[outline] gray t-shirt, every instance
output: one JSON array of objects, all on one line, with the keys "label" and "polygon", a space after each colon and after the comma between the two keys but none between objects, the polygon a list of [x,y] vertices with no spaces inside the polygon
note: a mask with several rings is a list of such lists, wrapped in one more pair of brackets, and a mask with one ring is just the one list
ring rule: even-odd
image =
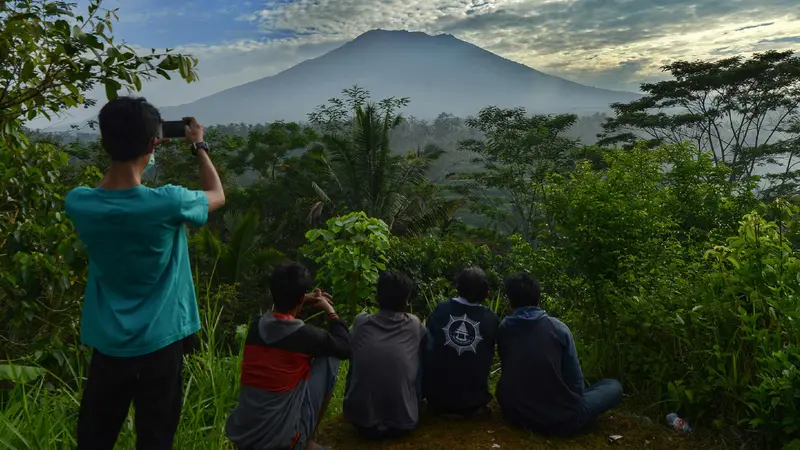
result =
[{"label": "gray t-shirt", "polygon": [[417,385],[420,357],[420,348],[426,335],[426,329],[418,318],[412,314],[387,311],[380,311],[374,314],[361,314],[356,317],[351,333],[351,364],[343,407],[345,419],[361,428],[384,427],[390,429],[407,430],[415,428],[419,418]]}]

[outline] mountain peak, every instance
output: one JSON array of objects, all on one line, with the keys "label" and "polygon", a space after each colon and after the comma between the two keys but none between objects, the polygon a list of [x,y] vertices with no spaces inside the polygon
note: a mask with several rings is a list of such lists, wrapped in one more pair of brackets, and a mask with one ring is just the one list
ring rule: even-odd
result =
[{"label": "mountain peak", "polygon": [[416,39],[449,38],[456,39],[453,35],[444,33],[435,35],[433,35],[420,31],[396,30],[382,29],[378,28],[367,31],[356,37],[352,42],[377,39],[390,39],[394,38],[399,39]]},{"label": "mountain peak", "polygon": [[422,118],[432,118],[445,111],[462,117],[476,114],[481,108],[492,105],[500,107],[525,107],[530,113],[593,112],[608,111],[610,103],[630,101],[640,97],[636,94],[593,88],[540,72],[522,64],[507,59],[448,34],[432,35],[418,31],[373,29],[364,33],[353,40],[319,57],[305,61],[280,73],[220,92],[187,105],[167,109],[161,113],[173,117],[194,116],[209,124],[238,122],[259,123],[281,120],[302,121],[314,108],[332,97],[338,97],[343,89],[356,85],[368,90],[374,100],[391,97],[410,97],[410,105],[402,112]]}]

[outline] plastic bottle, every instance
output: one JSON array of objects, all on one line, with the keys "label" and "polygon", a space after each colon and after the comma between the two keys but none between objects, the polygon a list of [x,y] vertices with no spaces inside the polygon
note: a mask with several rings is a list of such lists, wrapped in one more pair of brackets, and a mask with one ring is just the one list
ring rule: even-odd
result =
[{"label": "plastic bottle", "polygon": [[683,419],[679,417],[676,413],[671,413],[666,416],[667,422],[672,428],[678,432],[686,434],[691,433],[691,428],[688,423]]}]

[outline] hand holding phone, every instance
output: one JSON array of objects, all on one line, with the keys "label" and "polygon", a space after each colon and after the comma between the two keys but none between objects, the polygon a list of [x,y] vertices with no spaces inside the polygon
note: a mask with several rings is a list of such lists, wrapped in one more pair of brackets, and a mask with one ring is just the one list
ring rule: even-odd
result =
[{"label": "hand holding phone", "polygon": [[182,138],[186,136],[186,126],[190,123],[185,120],[179,120],[177,121],[162,121],[162,138],[169,139]]},{"label": "hand holding phone", "polygon": [[193,143],[203,142],[204,138],[204,127],[193,117],[186,117],[181,120],[175,121],[162,121],[162,138],[170,139],[181,138],[185,138],[186,142]]}]

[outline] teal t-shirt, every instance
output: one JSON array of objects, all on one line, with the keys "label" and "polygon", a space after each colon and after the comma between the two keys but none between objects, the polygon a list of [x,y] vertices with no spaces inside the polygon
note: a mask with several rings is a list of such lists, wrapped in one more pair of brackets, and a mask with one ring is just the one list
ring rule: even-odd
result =
[{"label": "teal t-shirt", "polygon": [[189,257],[185,224],[205,225],[208,215],[208,199],[205,193],[171,185],[153,189],[141,185],[123,190],[108,190],[101,188],[78,187],[69,192],[65,201],[65,209],[89,255],[89,269],[82,314],[81,335],[83,343],[106,355],[118,357],[133,357],[153,352],[197,332],[200,326],[196,297]]}]

